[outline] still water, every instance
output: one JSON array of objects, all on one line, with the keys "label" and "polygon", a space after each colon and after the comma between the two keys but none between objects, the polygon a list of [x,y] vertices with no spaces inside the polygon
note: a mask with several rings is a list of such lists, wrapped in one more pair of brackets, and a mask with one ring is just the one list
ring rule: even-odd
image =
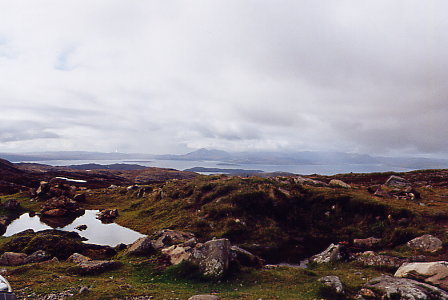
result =
[{"label": "still water", "polygon": [[[49,222],[45,223],[38,215],[31,216],[27,213],[23,214],[17,219],[11,222],[3,236],[9,236],[27,229],[32,229],[35,231],[39,231],[49,229],[57,229],[65,231],[74,231],[78,233],[83,237],[87,239],[87,243],[102,245],[116,246],[121,243],[128,244],[133,242],[144,235],[115,223],[110,223],[106,224],[95,218],[98,210],[86,210],[84,215],[79,217],[74,220],[70,220],[68,225],[59,226],[54,223],[49,223],[54,226],[48,226]],[[80,225],[87,225],[87,229],[81,231],[74,228]]]}]

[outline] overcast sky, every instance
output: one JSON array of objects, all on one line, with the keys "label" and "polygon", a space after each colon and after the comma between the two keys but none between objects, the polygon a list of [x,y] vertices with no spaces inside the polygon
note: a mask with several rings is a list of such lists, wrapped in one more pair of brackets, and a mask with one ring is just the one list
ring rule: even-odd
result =
[{"label": "overcast sky", "polygon": [[146,0],[31,0],[0,0],[0,151],[78,150],[159,153],[182,153],[202,147],[227,150],[334,150],[375,154],[409,154],[442,155],[448,152],[448,0],[394,0],[309,1],[291,0]]}]

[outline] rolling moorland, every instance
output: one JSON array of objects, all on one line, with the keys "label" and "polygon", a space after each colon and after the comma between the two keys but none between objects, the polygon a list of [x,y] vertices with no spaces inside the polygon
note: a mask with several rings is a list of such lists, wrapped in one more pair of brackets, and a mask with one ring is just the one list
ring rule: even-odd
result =
[{"label": "rolling moorland", "polygon": [[11,222],[24,213],[36,214],[50,224],[69,223],[86,210],[100,210],[99,217],[105,222],[113,222],[146,235],[131,245],[104,246],[92,244],[82,239],[82,227],[70,233],[52,229],[39,232],[28,230],[0,239],[0,272],[11,284],[19,299],[186,299],[199,294],[207,294],[210,299],[448,299],[448,235],[448,170],[427,170],[399,173],[342,174],[331,176],[316,175],[256,176],[203,175],[169,169],[147,168],[132,170],[93,169],[85,170],[36,164],[14,164],[0,159],[0,231],[4,232]]}]

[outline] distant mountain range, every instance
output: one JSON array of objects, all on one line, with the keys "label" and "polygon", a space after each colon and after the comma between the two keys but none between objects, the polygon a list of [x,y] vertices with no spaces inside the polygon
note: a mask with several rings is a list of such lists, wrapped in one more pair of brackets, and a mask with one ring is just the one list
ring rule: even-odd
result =
[{"label": "distant mountain range", "polygon": [[0,153],[0,158],[15,162],[65,160],[85,160],[89,161],[110,160],[130,161],[143,160],[168,160],[191,161],[214,161],[226,165],[252,164],[255,165],[331,165],[358,164],[383,165],[411,169],[419,169],[448,168],[448,159],[439,159],[416,157],[389,157],[373,156],[364,154],[337,152],[306,151],[288,152],[229,152],[218,150],[200,149],[189,153],[180,155],[159,155],[135,153],[109,153],[77,151],[39,152],[19,153]]}]

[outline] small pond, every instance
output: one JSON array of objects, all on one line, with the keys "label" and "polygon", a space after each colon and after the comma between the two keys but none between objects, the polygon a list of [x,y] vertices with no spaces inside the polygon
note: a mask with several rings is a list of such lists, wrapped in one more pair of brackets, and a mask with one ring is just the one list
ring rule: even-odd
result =
[{"label": "small pond", "polygon": [[[90,243],[94,244],[103,245],[115,246],[121,243],[128,244],[133,242],[144,235],[115,223],[110,223],[106,224],[95,218],[99,210],[86,210],[85,214],[75,219],[60,219],[61,222],[55,222],[57,219],[41,219],[38,215],[31,216],[27,213],[23,214],[17,219],[11,222],[3,236],[10,236],[27,229],[32,229],[35,231],[39,231],[49,229],[57,229],[65,231],[75,231],[81,236],[87,239],[86,243]],[[87,229],[81,231],[74,228],[80,225],[87,225]]]}]

